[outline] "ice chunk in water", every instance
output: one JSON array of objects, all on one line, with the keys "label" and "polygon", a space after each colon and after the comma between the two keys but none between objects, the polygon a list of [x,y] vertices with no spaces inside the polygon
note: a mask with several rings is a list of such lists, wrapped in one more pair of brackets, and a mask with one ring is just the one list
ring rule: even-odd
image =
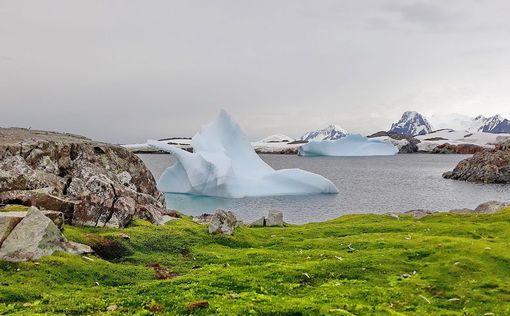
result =
[{"label": "ice chunk in water", "polygon": [[299,150],[299,155],[302,156],[379,156],[394,155],[398,153],[398,148],[389,142],[378,140],[369,139],[359,134],[351,134],[336,140],[312,141],[301,146]]}]

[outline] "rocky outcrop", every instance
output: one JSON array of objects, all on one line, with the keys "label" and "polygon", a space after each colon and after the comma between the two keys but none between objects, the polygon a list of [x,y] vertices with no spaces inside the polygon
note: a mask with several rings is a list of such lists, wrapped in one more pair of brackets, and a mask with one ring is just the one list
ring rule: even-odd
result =
[{"label": "rocky outcrop", "polygon": [[475,153],[472,157],[460,161],[453,171],[450,171],[443,174],[443,178],[474,182],[495,183],[510,183],[510,149],[501,145],[501,149],[485,150]]},{"label": "rocky outcrop", "polygon": [[485,148],[481,146],[473,144],[461,144],[455,145],[447,143],[446,143],[436,146],[432,151],[432,153],[439,154],[473,154],[484,150]]},{"label": "rocky outcrop", "polygon": [[138,157],[121,147],[109,144],[97,142],[75,135],[15,128],[0,129],[0,203],[32,206],[63,212],[66,223],[80,226],[123,227],[134,218],[143,218],[160,225],[171,218],[165,214],[164,197],[157,189],[153,176]]},{"label": "rocky outcrop", "polygon": [[16,262],[31,260],[35,260],[52,254],[56,251],[63,251],[76,254],[89,253],[94,252],[91,248],[85,245],[67,241],[60,230],[54,222],[35,207],[31,207],[21,219],[15,216],[6,216],[0,217],[1,224],[1,218],[8,219],[8,224],[3,229],[0,223],[0,235],[4,236],[0,241],[0,260]]},{"label": "rocky outcrop", "polygon": [[368,136],[366,138],[383,137],[388,137],[392,144],[399,148],[399,153],[414,153],[418,151],[418,147],[417,144],[421,142],[417,139],[409,135],[399,134],[385,131],[381,131]]},{"label": "rocky outcrop", "polygon": [[217,210],[212,217],[209,226],[209,234],[217,234],[232,235],[236,227],[240,226],[242,223],[234,213],[230,211]]}]

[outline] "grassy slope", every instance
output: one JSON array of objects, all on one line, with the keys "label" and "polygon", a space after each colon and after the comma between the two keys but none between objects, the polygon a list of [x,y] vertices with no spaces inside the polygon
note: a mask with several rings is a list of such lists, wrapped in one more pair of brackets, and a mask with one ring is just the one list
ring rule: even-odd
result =
[{"label": "grassy slope", "polygon": [[[269,314],[290,315],[313,314],[356,315],[483,315],[487,313],[510,316],[510,209],[494,215],[468,216],[441,214],[417,220],[407,217],[398,219],[380,215],[351,215],[327,222],[281,228],[239,228],[233,237],[207,235],[207,226],[200,226],[187,219],[172,222],[162,227],[156,227],[140,221],[125,230],[66,227],[65,234],[71,240],[89,242],[91,234],[118,236],[122,231],[132,238],[121,241],[133,252],[114,263],[95,258],[91,262],[79,256],[60,254],[42,259],[38,263],[30,262],[17,264],[0,262],[0,312],[26,315],[38,313],[64,314],[104,314],[108,306],[116,304],[119,308],[113,313],[147,315],[159,312],[171,314],[185,313],[187,304],[202,300],[208,301],[210,307],[192,310],[194,314],[265,315]],[[173,279],[156,280],[150,263],[158,263],[181,275]]]}]

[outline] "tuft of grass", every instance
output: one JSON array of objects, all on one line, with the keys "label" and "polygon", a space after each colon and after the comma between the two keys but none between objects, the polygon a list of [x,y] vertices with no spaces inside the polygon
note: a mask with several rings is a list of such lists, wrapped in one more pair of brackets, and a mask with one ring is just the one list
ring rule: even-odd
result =
[{"label": "tuft of grass", "polygon": [[[59,253],[36,262],[14,263],[0,262],[0,314],[47,314],[66,315],[117,314],[156,315],[161,314],[230,315],[483,315],[488,313],[510,315],[510,208],[496,214],[474,215],[436,214],[418,220],[404,215],[398,219],[383,215],[350,215],[326,222],[295,226],[255,229],[241,226],[233,236],[208,235],[206,226],[198,225],[186,217],[163,226],[155,226],[143,221],[136,221],[126,229],[83,228],[66,226],[65,233],[69,240],[121,249],[122,254],[109,261],[93,256],[84,257]],[[154,267],[172,272],[172,278],[159,278]],[[129,238],[121,238],[121,234],[127,234]]]},{"label": "tuft of grass", "polygon": [[0,207],[0,212],[14,212],[23,211],[27,211],[29,207],[27,206],[14,204],[12,205],[6,205],[2,207]]}]

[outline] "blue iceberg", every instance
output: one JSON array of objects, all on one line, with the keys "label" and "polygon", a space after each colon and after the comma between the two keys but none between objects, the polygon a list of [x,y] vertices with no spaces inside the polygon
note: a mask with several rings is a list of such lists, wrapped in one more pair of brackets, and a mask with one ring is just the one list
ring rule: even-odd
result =
[{"label": "blue iceberg", "polygon": [[386,141],[369,139],[359,134],[351,134],[336,140],[312,141],[301,146],[298,154],[301,156],[347,156],[345,157],[354,156],[383,156],[394,155],[398,153],[398,148],[392,144]]},{"label": "blue iceberg", "polygon": [[232,198],[239,198],[251,196],[294,195],[327,193],[338,193],[336,186],[330,181],[319,175],[299,169],[293,169],[275,170],[265,163],[255,152],[248,138],[237,123],[225,111],[221,111],[216,119],[211,123],[202,127],[192,140],[193,154],[166,143],[153,140],[148,141],[149,145],[172,154],[178,160],[174,165],[166,169],[158,181],[158,189],[163,192],[172,193],[184,193],[198,195]]}]

